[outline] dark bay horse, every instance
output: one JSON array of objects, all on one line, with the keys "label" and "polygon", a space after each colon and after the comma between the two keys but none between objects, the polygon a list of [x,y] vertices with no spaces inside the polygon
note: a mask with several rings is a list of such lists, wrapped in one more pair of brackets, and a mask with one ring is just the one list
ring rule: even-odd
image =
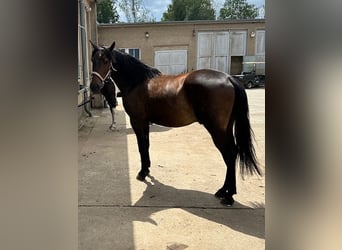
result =
[{"label": "dark bay horse", "polygon": [[160,71],[146,65],[128,54],[115,50],[115,41],[109,48],[99,47],[93,44],[92,60],[93,71],[101,77],[93,77],[92,84],[102,89],[105,83],[100,78],[105,80],[110,76],[114,80],[121,92],[124,107],[136,136],[141,159],[141,169],[137,176],[138,180],[143,181],[150,172],[149,139],[149,122],[165,126],[174,127],[185,126],[195,122],[202,124],[210,134],[215,145],[221,153],[227,168],[224,185],[214,195],[221,199],[222,204],[231,206],[234,202],[233,195],[236,194],[236,177],[235,170],[237,157],[239,157],[241,175],[257,173],[261,175],[256,158],[254,147],[252,143],[253,133],[250,126],[248,102],[245,90],[236,80],[226,73],[204,69],[178,75],[162,75]]}]

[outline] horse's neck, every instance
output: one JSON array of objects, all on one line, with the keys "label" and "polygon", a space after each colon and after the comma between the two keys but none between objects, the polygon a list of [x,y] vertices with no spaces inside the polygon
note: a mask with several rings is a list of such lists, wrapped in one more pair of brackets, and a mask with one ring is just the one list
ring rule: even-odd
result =
[{"label": "horse's neck", "polygon": [[115,77],[113,73],[112,76],[112,78],[114,81],[116,85],[122,93],[128,92],[129,90],[129,85],[124,83],[127,81],[124,79],[126,78],[122,76],[122,75],[118,77]]}]

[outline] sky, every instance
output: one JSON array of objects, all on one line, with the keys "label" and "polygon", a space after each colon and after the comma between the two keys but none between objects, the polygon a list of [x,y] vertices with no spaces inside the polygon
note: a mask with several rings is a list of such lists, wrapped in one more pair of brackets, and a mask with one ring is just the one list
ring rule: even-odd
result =
[{"label": "sky", "polygon": [[[160,21],[161,18],[163,13],[167,11],[167,7],[171,2],[171,0],[143,0],[143,1],[145,5],[146,9],[148,9],[154,17],[155,17],[156,21]],[[254,4],[256,7],[260,7],[265,4],[265,0],[248,0],[246,1],[250,4]],[[225,0],[213,0],[214,6],[217,12],[222,7]],[[124,13],[119,10],[120,20],[121,21],[126,21],[126,19]]]}]

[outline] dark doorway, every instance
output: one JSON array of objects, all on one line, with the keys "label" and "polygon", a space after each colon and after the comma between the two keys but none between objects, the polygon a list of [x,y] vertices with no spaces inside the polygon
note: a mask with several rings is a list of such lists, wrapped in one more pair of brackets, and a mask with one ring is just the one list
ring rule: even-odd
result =
[{"label": "dark doorway", "polygon": [[242,66],[243,58],[242,56],[232,56],[231,59],[231,67],[230,74],[233,75],[241,74],[242,70]]}]

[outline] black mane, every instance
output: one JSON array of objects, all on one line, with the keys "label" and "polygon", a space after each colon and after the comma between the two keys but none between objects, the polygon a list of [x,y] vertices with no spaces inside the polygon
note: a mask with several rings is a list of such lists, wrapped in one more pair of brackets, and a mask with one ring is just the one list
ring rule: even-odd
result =
[{"label": "black mane", "polygon": [[113,67],[118,71],[112,73],[121,76],[125,80],[124,84],[128,87],[132,87],[131,88],[144,83],[149,80],[161,74],[159,70],[151,67],[143,63],[137,59],[130,55],[116,50],[112,51],[112,57]]}]

